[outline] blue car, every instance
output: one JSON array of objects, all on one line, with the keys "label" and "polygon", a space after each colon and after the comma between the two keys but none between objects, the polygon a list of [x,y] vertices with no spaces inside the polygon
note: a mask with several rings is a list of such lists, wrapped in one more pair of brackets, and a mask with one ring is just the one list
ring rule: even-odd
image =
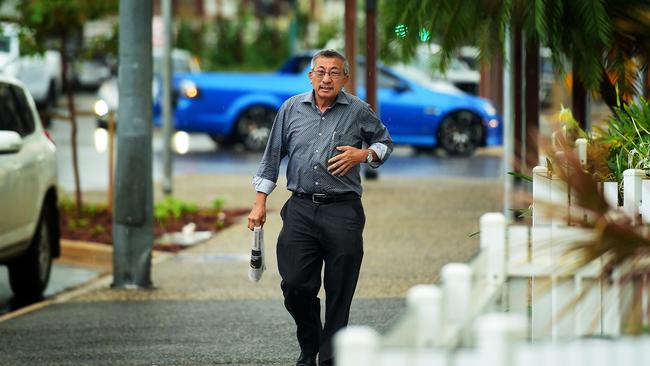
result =
[{"label": "blue car", "polygon": [[[277,111],[285,100],[292,96],[312,89],[308,76],[312,54],[306,53],[291,57],[276,73],[202,73],[177,75],[173,82],[178,94],[175,103],[175,129],[209,134],[216,143],[242,143],[247,150],[258,151],[264,149]],[[385,66],[378,66],[378,95],[380,116],[396,144],[409,145],[419,148],[441,147],[451,155],[470,156],[478,146],[502,144],[502,120],[491,103],[487,100],[467,94],[446,83],[428,81],[426,76],[415,79]],[[358,96],[364,99],[365,93],[363,85],[364,63],[360,62],[357,68]]]}]

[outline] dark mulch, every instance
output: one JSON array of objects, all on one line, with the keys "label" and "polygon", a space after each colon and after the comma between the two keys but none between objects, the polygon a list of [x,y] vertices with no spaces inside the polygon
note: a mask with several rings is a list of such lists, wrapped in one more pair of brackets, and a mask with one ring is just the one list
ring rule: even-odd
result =
[{"label": "dark mulch", "polygon": [[[112,245],[112,213],[105,208],[101,208],[89,211],[84,209],[78,216],[75,209],[70,207],[60,207],[60,220],[61,238],[73,240],[86,241]],[[209,231],[218,232],[233,224],[238,217],[249,214],[250,209],[224,209],[220,211],[209,209],[200,209],[195,212],[184,213],[178,218],[169,218],[163,222],[154,219],[154,235],[156,239],[167,233],[180,232],[184,225],[193,222],[196,226],[196,231]],[[175,252],[187,247],[175,244],[156,244],[153,249]]]}]

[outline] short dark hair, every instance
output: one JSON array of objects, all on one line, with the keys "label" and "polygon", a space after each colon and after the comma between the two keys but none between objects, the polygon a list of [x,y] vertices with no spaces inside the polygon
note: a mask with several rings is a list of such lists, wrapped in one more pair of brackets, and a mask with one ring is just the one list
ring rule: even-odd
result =
[{"label": "short dark hair", "polygon": [[346,58],[342,54],[337,51],[333,49],[326,49],[317,52],[312,58],[311,62],[311,66],[312,70],[315,66],[317,58],[335,58],[339,59],[343,61],[343,71],[345,75],[349,75],[349,64]]}]

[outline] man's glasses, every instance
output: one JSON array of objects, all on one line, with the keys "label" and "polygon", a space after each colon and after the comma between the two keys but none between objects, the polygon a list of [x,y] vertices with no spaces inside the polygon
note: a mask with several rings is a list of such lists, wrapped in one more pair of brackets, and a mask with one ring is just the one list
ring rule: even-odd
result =
[{"label": "man's glasses", "polygon": [[318,69],[320,70],[313,70],[313,74],[318,78],[321,79],[325,77],[325,75],[329,75],[331,79],[337,79],[342,78],[343,74],[341,71],[337,70],[329,70],[331,71],[327,72],[324,70]]}]

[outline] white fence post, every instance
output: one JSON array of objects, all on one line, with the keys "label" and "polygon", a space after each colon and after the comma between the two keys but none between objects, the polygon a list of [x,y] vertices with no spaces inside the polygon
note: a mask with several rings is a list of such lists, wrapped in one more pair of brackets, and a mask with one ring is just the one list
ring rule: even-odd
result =
[{"label": "white fence post", "polygon": [[[529,250],[529,245],[530,231],[528,225],[512,225],[508,227],[507,243],[508,241],[507,267],[524,265],[530,262],[531,254]],[[509,272],[507,284],[507,298],[506,310],[514,313],[527,314],[529,305],[529,277],[513,276]]]},{"label": "white fence post", "polygon": [[650,179],[644,179],[641,181],[642,191],[642,199],[641,214],[642,220],[644,224],[650,224]]},{"label": "white fence post", "polygon": [[480,243],[481,250],[487,250],[488,255],[487,266],[487,271],[488,279],[497,283],[505,281],[506,259],[505,245],[506,223],[504,215],[500,213],[486,213],[480,217],[480,228],[481,232]]},{"label": "white fence post", "polygon": [[623,202],[624,212],[632,219],[634,224],[638,224],[640,222],[639,218],[641,202],[641,180],[645,175],[645,171],[638,169],[628,169],[624,171],[624,181],[623,185],[624,193]]},{"label": "white fence post", "polygon": [[587,139],[583,138],[579,138],[575,140],[575,142],[576,146],[580,163],[582,167],[585,167],[587,163]]},{"label": "white fence post", "polygon": [[525,339],[527,331],[526,320],[522,315],[515,314],[493,313],[482,316],[478,319],[477,332],[477,351],[481,365],[492,366],[492,365],[507,366],[515,366],[514,358],[515,342]]},{"label": "white fence post", "polygon": [[605,201],[614,209],[618,209],[618,182],[614,181],[603,182],[603,192]]},{"label": "white fence post", "polygon": [[551,222],[554,227],[561,226],[565,226],[568,224],[569,214],[569,201],[568,184],[558,176],[554,175],[551,179],[551,201],[552,207]]},{"label": "white fence post", "polygon": [[441,271],[441,276],[443,285],[444,303],[444,309],[445,319],[450,322],[459,323],[462,325],[469,319],[472,293],[472,271],[469,265],[461,263],[449,263],[444,266]]},{"label": "white fence post", "polygon": [[349,326],[336,333],[334,339],[336,366],[374,366],[378,363],[374,362],[378,358],[379,342],[379,336],[377,332],[370,327],[362,326]]},{"label": "white fence post", "polygon": [[443,322],[442,315],[442,295],[441,291],[437,286],[431,285],[417,285],[409,289],[406,300],[408,308],[412,309],[416,313],[415,330],[415,345],[417,348],[426,347],[433,347],[438,339],[442,337]]}]

